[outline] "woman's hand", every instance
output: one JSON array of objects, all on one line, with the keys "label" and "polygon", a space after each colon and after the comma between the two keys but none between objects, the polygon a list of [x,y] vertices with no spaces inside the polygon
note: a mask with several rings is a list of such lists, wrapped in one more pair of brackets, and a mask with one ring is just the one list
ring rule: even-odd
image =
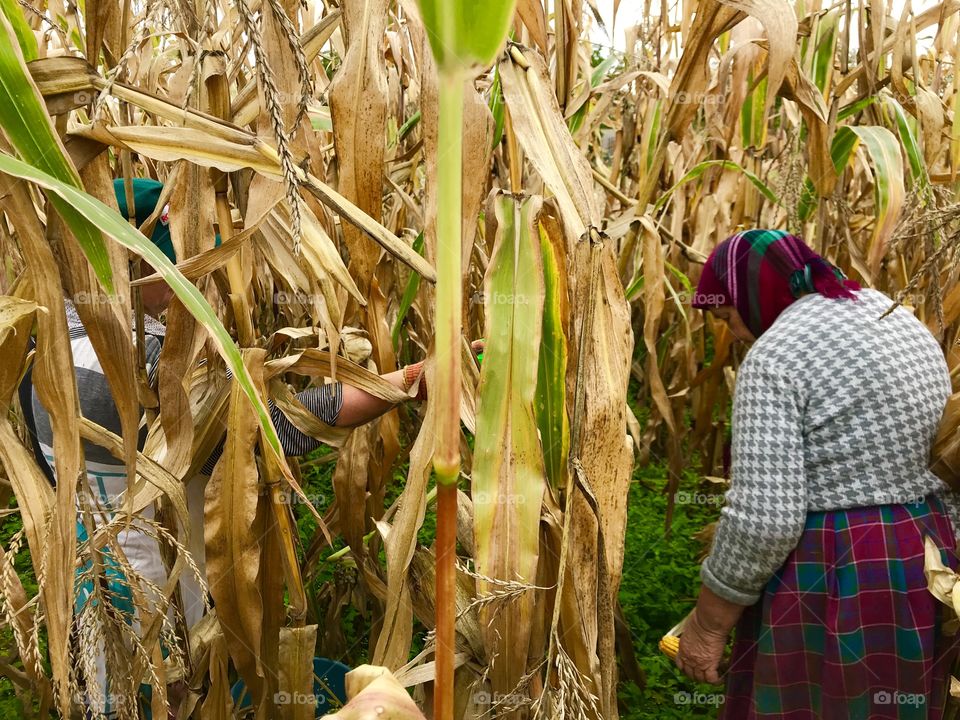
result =
[{"label": "woman's hand", "polygon": [[686,675],[699,682],[720,683],[719,667],[729,634],[746,608],[720,597],[704,585],[701,588],[696,607],[689,617],[680,636],[679,649],[675,662]]},{"label": "woman's hand", "polygon": [[675,660],[676,664],[687,676],[699,682],[720,684],[719,666],[723,656],[729,632],[708,629],[701,623],[696,609],[688,619],[680,636],[678,653]]}]

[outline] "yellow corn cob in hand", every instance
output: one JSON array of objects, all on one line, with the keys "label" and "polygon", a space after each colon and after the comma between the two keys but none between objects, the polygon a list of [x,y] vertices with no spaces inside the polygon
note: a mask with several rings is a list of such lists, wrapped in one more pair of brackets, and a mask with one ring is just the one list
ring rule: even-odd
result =
[{"label": "yellow corn cob in hand", "polygon": [[658,646],[660,651],[666,655],[669,659],[674,660],[678,654],[679,648],[679,637],[672,635],[665,635],[659,642]]},{"label": "yellow corn cob in hand", "polygon": [[[688,615],[662,637],[658,644],[658,649],[672,661],[676,659],[679,651],[680,637],[687,621],[692,613]],[[718,669],[722,675],[727,672],[730,660],[729,656],[726,652],[719,664]]]},{"label": "yellow corn cob in hand", "polygon": [[671,660],[675,659],[679,650],[679,636],[682,632],[689,615],[689,614],[675,626],[668,631],[661,639],[658,644],[659,650],[667,656]]}]

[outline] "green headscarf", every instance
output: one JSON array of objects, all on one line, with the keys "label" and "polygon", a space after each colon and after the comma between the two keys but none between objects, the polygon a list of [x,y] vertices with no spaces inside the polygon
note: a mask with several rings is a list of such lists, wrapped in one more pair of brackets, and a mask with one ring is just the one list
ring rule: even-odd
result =
[{"label": "green headscarf", "polygon": [[[163,184],[155,180],[143,178],[132,178],[135,213],[135,221],[138,228],[147,220],[157,207],[163,188]],[[168,257],[172,263],[176,263],[176,256],[169,229],[169,219],[165,211],[156,221],[151,238],[152,242]],[[123,179],[116,179],[113,184],[120,212],[125,218],[129,218]]]}]

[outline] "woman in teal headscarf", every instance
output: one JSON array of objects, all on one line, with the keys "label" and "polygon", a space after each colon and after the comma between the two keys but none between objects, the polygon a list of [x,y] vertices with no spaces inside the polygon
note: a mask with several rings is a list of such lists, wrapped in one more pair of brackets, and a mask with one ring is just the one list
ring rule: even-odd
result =
[{"label": "woman in teal headscarf", "polygon": [[[136,629],[140,628],[129,583],[137,582],[150,602],[156,603],[160,600],[140,578],[162,588],[168,579],[154,531],[136,519],[129,528],[119,531],[115,541],[137,578],[128,578],[121,570],[117,559],[107,548],[102,552],[111,611]],[[83,417],[120,435],[121,431],[118,412],[99,360],[75,305],[87,300],[79,297],[65,300],[67,318]],[[296,395],[298,403],[329,425],[347,428],[363,424],[392,409],[396,405],[355,387],[337,382],[310,388]],[[127,486],[126,466],[100,447],[85,442],[86,480],[85,507],[94,507],[91,522],[98,526],[118,512]],[[166,338],[166,329],[159,319],[174,294],[161,278],[141,287],[145,312],[145,355],[148,380],[155,384],[160,353]],[[48,414],[28,379],[22,389],[22,404],[39,462],[55,482],[52,429]],[[123,180],[115,180],[114,189],[122,216],[131,216],[138,228],[157,210],[164,186],[155,180],[139,178],[132,181],[134,212],[129,214]],[[318,447],[320,442],[302,432],[271,402],[268,409],[286,455],[300,456]],[[96,646],[99,640],[95,624],[85,623],[82,615],[96,610],[91,562],[79,569],[75,611],[80,617],[86,643]],[[123,696],[117,685],[109,684],[102,645],[95,651],[98,686],[107,693],[103,705],[89,709],[111,716],[119,702],[131,706],[138,698]],[[222,450],[221,444],[197,478],[187,478],[187,501],[195,522],[202,521],[206,480]],[[199,585],[189,575],[181,578],[185,617],[188,627],[199,619],[205,606]],[[421,361],[381,377],[406,393],[419,380],[418,398],[426,397]],[[173,263],[177,260],[169,229],[168,209],[162,208],[150,239]],[[202,570],[204,552],[202,527],[194,527],[192,553]],[[82,513],[77,525],[80,543],[87,539]],[[148,520],[153,518],[153,508],[146,508],[141,515]],[[142,447],[145,431],[139,440]]]}]

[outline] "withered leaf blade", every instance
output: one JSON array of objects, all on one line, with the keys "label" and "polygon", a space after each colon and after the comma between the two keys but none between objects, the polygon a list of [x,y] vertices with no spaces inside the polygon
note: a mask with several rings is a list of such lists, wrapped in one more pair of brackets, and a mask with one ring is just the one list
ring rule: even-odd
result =
[{"label": "withered leaf blade", "polygon": [[[216,606],[225,641],[230,654],[253,697],[258,698],[263,676],[259,654],[263,609],[257,581],[260,553],[260,543],[254,528],[260,485],[255,453],[258,425],[238,384],[233,380],[227,422],[227,438],[222,455],[206,487],[205,526],[206,566],[210,591]],[[243,350],[244,359],[257,387],[262,390],[264,351],[259,349]]]}]

